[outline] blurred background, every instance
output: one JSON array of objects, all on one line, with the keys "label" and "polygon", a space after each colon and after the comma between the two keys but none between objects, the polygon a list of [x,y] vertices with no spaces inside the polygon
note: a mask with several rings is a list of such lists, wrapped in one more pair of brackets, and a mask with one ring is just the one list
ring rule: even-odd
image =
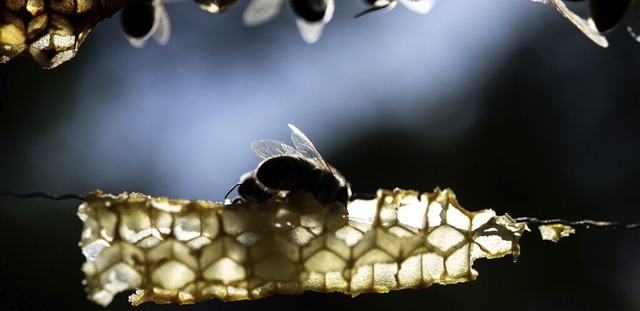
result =
[{"label": "blurred background", "polygon": [[[372,193],[379,188],[403,188],[429,191],[437,186],[453,188],[463,206],[471,211],[488,208],[517,217],[614,220],[640,223],[640,103],[638,95],[640,76],[640,46],[620,27],[608,36],[611,47],[603,50],[587,39],[551,6],[525,1],[476,1],[454,0],[438,2],[429,15],[416,15],[400,5],[391,12],[352,18],[365,7],[357,1],[336,1],[336,13],[317,44],[307,45],[298,35],[292,11],[286,6],[276,19],[258,28],[245,28],[240,19],[246,0],[222,15],[209,15],[190,2],[168,5],[173,37],[165,47],[150,41],[144,49],[131,48],[120,32],[117,16],[105,21],[93,30],[75,58],[53,70],[44,70],[28,59],[16,59],[0,67],[0,189],[84,194],[96,188],[109,192],[135,191],[157,196],[220,201],[242,173],[254,169],[260,160],[249,148],[251,141],[265,138],[290,142],[287,123],[293,123],[312,139],[327,161],[341,170],[356,192]],[[521,238],[522,254],[515,265],[511,257],[475,262],[480,277],[471,283],[351,297],[340,294],[307,293],[300,296],[278,296],[255,301],[225,303],[214,301],[187,307],[143,304],[139,310],[230,310],[271,309],[286,310],[421,309],[616,310],[640,310],[640,231],[582,230],[556,244],[541,241],[537,230]],[[103,309],[85,299],[80,268],[84,259],[77,245],[82,225],[75,214],[78,202],[4,198],[0,198],[0,309],[42,310],[57,307],[67,310]],[[131,309],[123,293],[107,309]]]}]

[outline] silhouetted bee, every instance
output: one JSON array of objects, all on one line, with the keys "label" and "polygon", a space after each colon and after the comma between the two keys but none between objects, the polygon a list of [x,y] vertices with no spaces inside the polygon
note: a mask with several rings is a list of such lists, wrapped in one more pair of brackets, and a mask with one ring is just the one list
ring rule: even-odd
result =
[{"label": "silhouetted bee", "polygon": [[[288,0],[296,17],[296,21],[301,37],[308,43],[315,43],[321,36],[324,26],[332,19],[334,11],[334,0]],[[270,20],[278,14],[285,0],[252,0],[243,13],[243,21],[246,26],[256,26],[264,23]]]},{"label": "silhouetted bee", "polygon": [[355,17],[359,17],[366,14],[376,11],[384,9],[390,10],[396,6],[398,1],[400,1],[405,6],[412,11],[417,13],[424,14],[428,13],[436,2],[436,0],[363,0],[366,3],[371,7],[362,12],[356,15]]},{"label": "silhouetted bee", "polygon": [[140,0],[130,5],[124,7],[120,13],[120,21],[122,29],[130,44],[135,47],[141,48],[145,45],[147,40],[152,36],[159,44],[163,45],[168,42],[170,35],[170,24],[168,16],[162,0]]},{"label": "silhouetted bee", "polygon": [[[640,30],[640,1],[636,0],[589,0],[589,17],[585,19],[579,16],[568,8],[562,0],[550,0],[554,7],[588,37],[597,44],[603,47],[607,47],[608,43],[603,34],[613,29],[624,20],[627,26],[627,31],[638,41],[640,41],[640,33],[637,32]],[[546,3],[549,0],[535,0],[533,1]],[[586,0],[567,0],[577,2]]]},{"label": "silhouetted bee", "polygon": [[292,131],[291,137],[295,148],[279,141],[269,140],[254,141],[251,145],[251,149],[265,160],[261,162],[255,171],[244,174],[241,178],[238,188],[238,193],[245,202],[258,202],[267,200],[277,194],[284,196],[297,191],[308,193],[320,204],[327,205],[339,203],[345,206],[351,194],[350,186],[343,176],[334,168],[325,162],[319,152],[307,137],[293,125],[288,124]]}]

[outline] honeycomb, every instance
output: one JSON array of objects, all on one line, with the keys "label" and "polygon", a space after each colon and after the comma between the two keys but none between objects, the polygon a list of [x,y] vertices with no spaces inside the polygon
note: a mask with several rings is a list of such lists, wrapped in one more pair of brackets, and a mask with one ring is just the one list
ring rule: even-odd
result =
[{"label": "honeycomb", "polygon": [[87,259],[82,268],[86,276],[86,288],[89,299],[103,306],[107,306],[118,292],[136,290],[128,299],[134,306],[145,302],[191,304],[210,299],[225,301],[255,299],[278,294],[299,294],[305,291],[338,292],[354,296],[364,293],[428,287],[432,284],[450,284],[474,280],[478,274],[472,267],[474,260],[481,258],[496,258],[511,254],[516,260],[519,253],[518,239],[527,228],[526,223],[517,223],[508,215],[498,216],[491,210],[469,212],[460,207],[453,191],[436,189],[431,193],[402,190],[378,190],[376,200],[354,200],[345,208],[336,210],[319,205],[311,197],[292,200],[275,199],[259,204],[224,204],[205,201],[175,200],[164,197],[155,198],[139,193],[112,195],[93,191],[79,208],[78,214],[84,225],[79,245]]},{"label": "honeycomb", "polygon": [[53,68],[74,57],[91,29],[104,19],[110,17],[132,0],[113,0],[109,1],[95,0],[4,0],[0,6],[0,63],[5,63],[19,55],[24,55],[32,58],[45,68]]}]

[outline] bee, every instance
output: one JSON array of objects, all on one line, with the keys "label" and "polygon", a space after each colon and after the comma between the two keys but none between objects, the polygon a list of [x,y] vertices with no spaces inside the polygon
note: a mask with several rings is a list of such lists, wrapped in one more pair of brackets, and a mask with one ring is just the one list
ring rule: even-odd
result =
[{"label": "bee", "polygon": [[264,159],[254,171],[246,173],[242,176],[237,190],[241,201],[248,202],[258,202],[265,201],[278,195],[284,197],[294,193],[308,193],[319,203],[323,205],[333,205],[337,203],[346,206],[351,194],[350,185],[342,175],[333,167],[325,162],[320,153],[309,139],[298,129],[294,125],[288,124],[292,132],[291,137],[294,147],[288,145],[282,142],[273,140],[262,140],[253,142],[250,147],[257,155]]},{"label": "bee", "polygon": [[125,36],[131,45],[137,48],[143,48],[148,39],[153,36],[156,41],[162,45],[166,44],[169,40],[170,34],[170,24],[168,15],[162,0],[140,0],[123,8],[120,14],[120,24]]},{"label": "bee", "polygon": [[[603,34],[612,30],[623,21],[626,23],[627,29],[631,36],[640,42],[640,34],[638,31],[640,27],[640,1],[636,0],[589,0],[589,17],[585,19],[579,16],[568,8],[562,0],[550,0],[553,6],[566,18],[590,39],[602,47],[608,47],[608,42]],[[534,0],[534,1],[546,3],[549,0]],[[586,0],[569,0],[577,2]]]},{"label": "bee", "polygon": [[[305,41],[310,44],[314,43],[319,40],[325,25],[332,19],[334,11],[334,0],[288,0],[289,3],[296,17],[296,21],[300,34]],[[246,26],[257,26],[267,22],[278,14],[285,0],[252,0],[243,13],[243,21]]]},{"label": "bee", "polygon": [[399,1],[410,10],[417,13],[423,14],[427,14],[432,8],[436,1],[437,0],[362,0],[371,7],[359,13],[355,16],[356,18],[367,14],[376,11],[383,10],[391,10],[396,6],[398,1]]}]

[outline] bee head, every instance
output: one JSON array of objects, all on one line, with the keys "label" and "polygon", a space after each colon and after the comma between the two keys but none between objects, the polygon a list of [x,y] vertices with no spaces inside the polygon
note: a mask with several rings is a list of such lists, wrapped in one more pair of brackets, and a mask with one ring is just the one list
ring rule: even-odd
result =
[{"label": "bee head", "polygon": [[246,202],[252,201],[261,202],[268,200],[273,194],[266,189],[258,182],[254,176],[253,172],[249,172],[242,175],[240,182],[237,186],[237,191],[240,198]]}]

